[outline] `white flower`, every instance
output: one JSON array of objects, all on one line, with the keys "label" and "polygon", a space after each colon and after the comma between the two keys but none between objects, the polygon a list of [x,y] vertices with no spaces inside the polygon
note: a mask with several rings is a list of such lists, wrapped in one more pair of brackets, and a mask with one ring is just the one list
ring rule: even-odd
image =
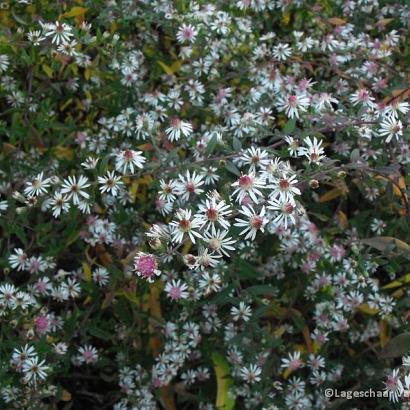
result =
[{"label": "white flower", "polygon": [[59,217],[61,213],[67,213],[70,208],[69,197],[65,195],[64,195],[60,192],[56,192],[53,197],[49,202],[53,210],[52,214],[55,218]]},{"label": "white flower", "polygon": [[261,380],[260,376],[262,372],[261,368],[256,365],[253,364],[248,367],[242,367],[240,370],[240,374],[243,380],[248,383],[252,384]]},{"label": "white flower", "polygon": [[270,161],[268,157],[268,153],[266,151],[259,148],[251,147],[242,154],[240,158],[240,162],[247,165],[250,165],[250,172],[255,172],[257,167],[262,168],[266,167]]},{"label": "white flower", "polygon": [[236,188],[232,194],[232,198],[236,196],[236,202],[241,203],[248,195],[256,205],[259,201],[259,198],[263,197],[263,193],[259,189],[265,188],[264,182],[259,179],[254,173],[248,173],[250,174],[241,175],[237,181],[231,185]]},{"label": "white flower", "polygon": [[165,130],[165,132],[168,138],[171,142],[175,140],[176,141],[180,140],[181,134],[181,132],[183,136],[188,137],[193,131],[192,125],[188,122],[186,122],[175,117],[176,118],[172,118],[170,123],[170,127]]},{"label": "white flower", "polygon": [[389,395],[389,399],[394,402],[398,402],[403,392],[403,385],[400,379],[399,370],[400,369],[394,369],[391,375],[389,375],[386,381],[385,383],[384,381],[385,386],[386,386],[384,390],[388,391]]},{"label": "white flower", "polygon": [[78,354],[77,359],[80,363],[90,364],[96,362],[98,359],[98,352],[96,348],[90,345],[83,345],[85,346],[81,346],[78,350]]},{"label": "white flower", "polygon": [[234,240],[230,237],[227,237],[229,230],[220,231],[222,230],[216,230],[212,224],[212,228],[211,232],[206,232],[204,238],[208,242],[208,247],[212,252],[216,252],[220,254],[224,254],[225,256],[229,256],[229,253],[226,251],[235,251],[235,249],[232,245],[236,243],[236,240]]},{"label": "white flower", "polygon": [[61,194],[68,194],[68,199],[72,199],[72,200],[75,205],[79,205],[81,198],[89,199],[89,194],[83,190],[91,185],[88,182],[88,178],[82,175],[77,180],[75,176],[70,176],[64,180],[61,190]]},{"label": "white flower", "polygon": [[192,43],[194,42],[198,33],[195,27],[190,24],[184,24],[178,29],[177,36],[177,40],[181,43],[188,41]]},{"label": "white flower", "polygon": [[172,228],[172,238],[173,242],[177,243],[181,243],[185,235],[188,235],[191,241],[195,244],[195,237],[202,238],[202,235],[195,230],[200,228],[200,221],[196,218],[191,219],[191,211],[189,210],[179,209],[176,214],[177,220],[170,223],[170,225]]},{"label": "white flower", "polygon": [[245,228],[240,232],[240,236],[246,234],[245,239],[249,239],[254,240],[258,231],[264,232],[264,228],[268,220],[265,216],[266,211],[264,205],[259,214],[250,206],[243,206],[239,212],[247,218],[245,219],[235,218],[236,224],[235,222],[234,226]]},{"label": "white flower", "polygon": [[27,268],[27,263],[28,257],[26,253],[20,248],[15,248],[14,250],[14,254],[9,255],[9,263],[12,268],[21,271]]},{"label": "white flower", "polygon": [[201,223],[201,227],[206,228],[210,226],[215,226],[217,223],[223,227],[223,228],[228,229],[230,225],[229,221],[225,218],[231,214],[230,206],[226,204],[224,200],[217,201],[216,197],[212,197],[207,199],[202,203],[198,205],[198,212],[196,215]]},{"label": "white flower", "polygon": [[165,287],[165,291],[172,300],[175,300],[184,299],[188,298],[189,294],[187,291],[188,290],[188,286],[180,280],[172,280],[171,282],[167,282],[167,283]]},{"label": "white flower", "polygon": [[310,163],[318,163],[325,157],[324,153],[324,149],[322,146],[322,140],[318,140],[315,136],[312,141],[311,137],[307,137],[303,140],[307,147],[300,147],[298,151],[298,156],[306,156]]},{"label": "white flower", "polygon": [[56,20],[56,24],[50,23],[43,24],[44,33],[46,37],[52,37],[52,43],[57,45],[64,44],[70,41],[70,39],[73,35],[72,31],[72,27],[65,23],[61,23]]},{"label": "white flower", "polygon": [[274,179],[272,185],[268,187],[274,189],[270,196],[272,197],[277,196],[284,200],[293,200],[293,195],[301,195],[300,190],[295,186],[299,183],[295,175],[288,177],[284,171],[281,178]]},{"label": "white flower", "polygon": [[247,305],[243,302],[239,302],[239,307],[232,307],[231,310],[231,315],[234,321],[237,321],[242,320],[246,322],[249,321],[250,318],[252,314],[252,309]]},{"label": "white flower", "polygon": [[292,53],[292,51],[288,44],[283,44],[281,43],[273,47],[272,52],[273,57],[280,61],[283,61],[290,57]]},{"label": "white flower", "polygon": [[41,380],[45,380],[47,376],[46,371],[50,368],[45,365],[45,360],[39,362],[39,358],[37,357],[32,357],[27,359],[23,364],[22,370],[24,374],[24,382],[36,385],[39,378],[41,382]]},{"label": "white flower", "polygon": [[273,210],[276,215],[273,220],[274,224],[280,225],[287,229],[289,222],[295,223],[295,218],[294,216],[296,208],[296,205],[292,198],[291,200],[287,199],[280,198],[278,199],[273,199],[269,202],[268,209]]},{"label": "white flower", "polygon": [[107,269],[103,267],[100,267],[95,270],[92,275],[93,280],[98,286],[102,286],[106,285],[109,281],[109,273]]},{"label": "white flower", "polygon": [[204,272],[201,277],[199,281],[199,287],[204,290],[204,294],[208,294],[212,292],[217,292],[220,288],[221,284],[221,280],[220,276],[216,273],[209,274],[209,272]]},{"label": "white flower", "polygon": [[204,184],[203,177],[202,175],[198,175],[195,171],[191,175],[189,171],[187,171],[185,176],[183,175],[179,175],[179,179],[177,183],[177,193],[183,201],[187,201],[190,197],[190,195],[200,195],[203,191],[203,189],[198,188]]},{"label": "white flower", "polygon": [[127,149],[123,151],[116,155],[116,160],[115,169],[123,174],[127,174],[128,169],[132,175],[135,169],[134,166],[138,168],[142,169],[146,160],[142,155],[142,151],[136,151]]},{"label": "white flower", "polygon": [[43,179],[44,175],[44,172],[41,172],[34,178],[29,182],[26,183],[26,187],[24,190],[24,194],[30,196],[36,196],[47,193],[47,189],[50,185],[51,180],[52,179],[48,178]]},{"label": "white flower", "polygon": [[310,102],[308,97],[302,94],[298,95],[294,94],[295,95],[289,95],[279,98],[277,106],[279,111],[285,111],[286,115],[290,118],[299,118],[299,112],[305,112],[309,106]]},{"label": "white flower", "polygon": [[403,134],[403,126],[401,121],[392,116],[384,119],[382,123],[380,124],[381,128],[379,130],[379,135],[383,137],[386,137],[385,142],[388,143],[394,138],[397,140],[400,140],[400,138]]},{"label": "white flower", "polygon": [[98,177],[98,181],[101,185],[99,189],[103,193],[107,192],[116,197],[118,193],[120,188],[123,184],[123,183],[120,176],[116,176],[114,172],[115,171],[108,171],[105,177]]}]

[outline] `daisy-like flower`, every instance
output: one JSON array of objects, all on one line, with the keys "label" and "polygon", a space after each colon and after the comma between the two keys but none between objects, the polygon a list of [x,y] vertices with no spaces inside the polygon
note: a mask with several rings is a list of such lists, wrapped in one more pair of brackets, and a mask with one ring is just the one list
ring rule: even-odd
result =
[{"label": "daisy-like flower", "polygon": [[198,33],[195,27],[190,24],[183,24],[178,30],[177,35],[177,39],[180,43],[189,42],[193,43],[195,40]]},{"label": "daisy-like flower", "polygon": [[177,193],[178,195],[178,185],[177,181],[173,180],[171,180],[167,182],[162,179],[160,181],[161,192],[160,190],[159,194],[159,198],[168,202],[173,202],[176,198]]},{"label": "daisy-like flower", "polygon": [[256,205],[259,201],[259,198],[263,197],[263,193],[259,190],[266,187],[264,182],[257,177],[256,177],[254,173],[248,173],[240,176],[238,180],[230,186],[237,187],[232,194],[232,198],[236,196],[236,202],[241,203],[248,195],[252,200]]},{"label": "daisy-like flower", "polygon": [[24,382],[31,384],[36,385],[39,380],[41,381],[46,379],[47,375],[46,372],[49,368],[44,361],[39,362],[39,358],[36,356],[27,359],[23,364],[22,370],[24,374]]},{"label": "daisy-like flower", "polygon": [[194,171],[191,176],[189,169],[185,175],[179,175],[179,179],[177,183],[177,193],[183,201],[187,201],[190,197],[190,195],[199,195],[203,193],[203,189],[198,188],[204,184],[203,176],[198,174]]},{"label": "daisy-like flower", "polygon": [[220,277],[217,273],[213,273],[211,274],[207,271],[202,274],[201,278],[198,283],[200,288],[204,291],[205,295],[207,295],[213,292],[218,292],[221,286],[221,282],[222,282]]},{"label": "daisy-like flower", "polygon": [[193,244],[195,244],[196,238],[202,238],[202,235],[196,230],[200,228],[200,221],[196,218],[191,219],[191,210],[179,209],[176,213],[177,220],[170,223],[172,230],[172,238],[173,242],[177,243],[181,243],[186,235],[188,236]]},{"label": "daisy-like flower", "polygon": [[49,203],[53,210],[52,215],[56,218],[58,218],[61,214],[62,213],[67,213],[70,208],[69,197],[65,195],[64,195],[60,192],[56,192],[53,197],[54,198],[50,199]]},{"label": "daisy-like flower", "polygon": [[78,350],[78,354],[77,359],[79,363],[91,364],[96,362],[98,359],[98,352],[96,348],[90,345],[83,345],[85,346],[81,346]]},{"label": "daisy-like flower", "polygon": [[43,179],[44,177],[44,172],[41,172],[34,178],[31,181],[26,183],[26,187],[24,190],[24,194],[28,196],[36,196],[47,193],[47,188],[51,187],[50,186],[51,179],[47,178]]},{"label": "daisy-like flower", "polygon": [[170,123],[170,127],[165,130],[165,132],[168,138],[171,142],[180,140],[181,134],[186,137],[187,137],[193,132],[193,128],[191,124],[176,117],[175,117],[171,119]]},{"label": "daisy-like flower", "polygon": [[275,46],[274,46],[272,50],[272,54],[274,58],[280,61],[283,61],[290,57],[292,53],[292,51],[288,44],[281,43]]},{"label": "daisy-like flower", "polygon": [[61,190],[61,194],[68,194],[68,199],[73,201],[74,205],[78,205],[83,198],[88,199],[90,194],[83,190],[91,185],[88,182],[88,178],[82,175],[78,178],[78,182],[76,176],[70,176],[64,180]]},{"label": "daisy-like flower", "polygon": [[89,156],[85,161],[81,163],[81,167],[82,165],[85,169],[90,170],[95,169],[99,160],[99,158],[95,158],[91,156]]},{"label": "daisy-like flower", "polygon": [[304,364],[300,357],[300,353],[301,352],[297,351],[292,354],[290,353],[288,354],[288,358],[285,358],[281,359],[282,364],[281,365],[282,368],[286,368],[292,371],[296,371],[300,368],[304,367]]},{"label": "daisy-like flower", "polygon": [[260,168],[266,167],[270,162],[267,151],[263,150],[259,148],[251,147],[244,152],[239,159],[241,163],[245,164],[250,166],[249,172],[255,172],[257,167]]},{"label": "daisy-like flower", "polygon": [[6,71],[9,65],[9,56],[5,54],[0,54],[0,73]]},{"label": "daisy-like flower", "polygon": [[283,172],[281,178],[277,178],[273,180],[272,184],[268,187],[273,189],[273,190],[270,196],[272,197],[279,196],[283,200],[293,200],[294,195],[301,195],[300,191],[297,187],[298,181],[295,174],[289,177]]},{"label": "daisy-like flower", "polygon": [[134,171],[135,167],[142,169],[146,160],[143,156],[141,151],[136,151],[127,149],[117,154],[116,157],[115,169],[125,175],[129,169],[131,175]]},{"label": "daisy-like flower", "polygon": [[211,232],[205,232],[204,239],[208,242],[208,247],[212,252],[216,252],[220,254],[224,254],[224,255],[229,257],[228,251],[235,251],[235,249],[232,245],[237,241],[227,236],[229,231],[227,230],[216,230],[215,226],[212,225],[212,229]]},{"label": "daisy-like flower", "polygon": [[394,369],[391,375],[389,375],[386,381],[385,383],[384,381],[385,386],[386,386],[384,390],[388,392],[389,396],[389,399],[394,402],[398,402],[400,397],[402,396],[403,390],[404,390],[403,385],[400,379],[399,369]]},{"label": "daisy-like flower", "polygon": [[27,268],[27,263],[28,257],[26,253],[20,248],[15,248],[14,250],[14,254],[11,254],[8,259],[10,266],[14,269],[18,269],[16,270],[21,271]]},{"label": "daisy-like flower", "polygon": [[300,147],[298,153],[299,156],[306,156],[310,163],[318,163],[325,157],[324,153],[324,149],[322,146],[322,140],[317,140],[317,138],[313,136],[313,140],[309,137],[307,137],[303,140],[307,147]]},{"label": "daisy-like flower", "polygon": [[27,33],[27,39],[35,46],[39,46],[40,44],[45,38],[40,30],[32,30]]},{"label": "daisy-like flower", "polygon": [[180,280],[172,280],[171,282],[167,282],[166,286],[165,287],[165,291],[167,294],[172,300],[187,299],[189,295],[188,290],[188,286]]},{"label": "daisy-like flower", "polygon": [[105,286],[109,281],[109,273],[107,269],[103,267],[99,267],[101,268],[97,268],[93,273],[92,277],[94,282],[99,286]]},{"label": "daisy-like flower", "polygon": [[243,380],[247,383],[252,384],[260,381],[261,377],[260,376],[262,372],[261,368],[254,364],[252,364],[248,367],[243,366],[240,370],[240,374]]},{"label": "daisy-like flower", "polygon": [[201,227],[208,228],[209,226],[213,226],[217,223],[225,229],[228,229],[230,225],[229,221],[226,219],[231,213],[230,207],[226,203],[224,200],[217,201],[216,197],[211,197],[207,199],[202,203],[198,205],[198,211],[197,216],[201,223]]},{"label": "daisy-like flower", "polygon": [[120,188],[123,184],[123,183],[120,176],[116,176],[114,172],[115,171],[108,171],[105,177],[98,177],[98,181],[101,185],[99,189],[103,193],[109,193],[113,196],[117,196],[118,193]]},{"label": "daisy-like flower", "polygon": [[70,41],[70,38],[73,37],[72,27],[65,23],[61,23],[57,21],[55,24],[51,23],[43,24],[44,33],[46,37],[52,37],[52,43],[57,45],[64,44]]},{"label": "daisy-like flower", "polygon": [[249,239],[254,240],[258,231],[264,232],[264,228],[268,221],[268,220],[265,216],[266,210],[264,205],[258,214],[251,206],[243,206],[241,210],[239,211],[246,219],[235,218],[236,223],[233,225],[244,229],[240,233],[241,236],[246,234],[245,239]]},{"label": "daisy-like flower", "polygon": [[34,347],[27,344],[26,345],[20,348],[21,349],[14,348],[10,362],[17,370],[21,370],[24,363],[27,359],[36,357],[36,353]]},{"label": "daisy-like flower", "polygon": [[244,302],[240,302],[238,307],[232,307],[230,312],[233,320],[236,321],[242,320],[246,322],[249,321],[250,318],[252,314],[252,310],[250,306],[246,305]]},{"label": "daisy-like flower", "polygon": [[368,90],[362,88],[358,90],[350,96],[349,101],[355,106],[359,104],[363,104],[365,106],[371,107],[375,104],[373,103],[374,99],[370,94]]},{"label": "daisy-like flower", "polygon": [[309,98],[303,94],[298,95],[294,94],[292,95],[288,95],[284,97],[280,97],[278,101],[278,111],[284,111],[286,115],[290,118],[299,118],[299,112],[305,112],[309,106],[310,102]]},{"label": "daisy-like flower", "polygon": [[290,201],[288,198],[284,199],[281,198],[277,199],[273,199],[269,202],[268,209],[273,210],[277,215],[274,217],[273,222],[274,224],[282,226],[287,229],[290,221],[293,225],[295,222],[295,218],[294,216],[296,212],[296,205],[292,198]]},{"label": "daisy-like flower", "polygon": [[157,258],[153,255],[140,252],[135,256],[134,261],[134,270],[137,274],[139,276],[145,279],[151,284],[156,276],[160,276],[161,272],[158,268]]},{"label": "daisy-like flower", "polygon": [[403,135],[403,126],[401,121],[397,119],[396,119],[392,116],[385,118],[380,125],[381,128],[379,130],[379,135],[383,137],[386,137],[385,142],[388,143],[394,138],[397,140],[400,140],[402,135]]}]

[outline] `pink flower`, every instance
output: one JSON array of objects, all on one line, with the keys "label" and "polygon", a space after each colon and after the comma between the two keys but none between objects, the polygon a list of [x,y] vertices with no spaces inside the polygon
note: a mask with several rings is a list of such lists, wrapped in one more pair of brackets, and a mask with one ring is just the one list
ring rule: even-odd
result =
[{"label": "pink flower", "polygon": [[153,282],[153,278],[157,275],[157,276],[161,274],[160,270],[157,269],[158,267],[157,261],[154,255],[150,254],[146,254],[141,252],[136,255],[134,259],[134,269],[137,275],[145,279],[149,282]]}]

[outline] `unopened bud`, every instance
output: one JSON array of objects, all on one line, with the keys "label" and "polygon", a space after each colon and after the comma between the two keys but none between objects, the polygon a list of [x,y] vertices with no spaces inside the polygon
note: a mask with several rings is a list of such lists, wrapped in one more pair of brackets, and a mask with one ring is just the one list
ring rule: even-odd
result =
[{"label": "unopened bud", "polygon": [[346,176],[346,172],[344,171],[339,171],[337,175],[339,178],[345,178]]},{"label": "unopened bud", "polygon": [[313,180],[310,180],[309,184],[310,188],[314,189],[318,189],[320,184],[319,185],[319,181],[315,179],[311,179]]}]

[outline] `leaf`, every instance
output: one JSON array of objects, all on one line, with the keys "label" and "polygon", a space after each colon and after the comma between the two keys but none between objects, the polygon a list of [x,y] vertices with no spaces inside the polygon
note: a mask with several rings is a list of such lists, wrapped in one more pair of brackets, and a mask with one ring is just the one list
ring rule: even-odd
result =
[{"label": "leaf", "polygon": [[108,341],[111,340],[113,334],[97,326],[93,325],[88,328],[88,333],[97,338],[100,339]]},{"label": "leaf", "polygon": [[273,286],[269,285],[254,285],[256,286],[252,286],[245,289],[246,292],[254,296],[263,295],[276,295],[277,291],[276,290]]},{"label": "leaf", "polygon": [[231,173],[239,177],[241,174],[239,170],[232,162],[228,161],[225,164],[225,168]]},{"label": "leaf", "polygon": [[88,263],[84,262],[82,264],[84,275],[84,280],[88,282],[91,282],[92,278],[92,274],[90,265]]},{"label": "leaf", "polygon": [[52,68],[48,65],[44,63],[43,62],[42,66],[41,66],[46,75],[50,78],[54,77],[53,76],[53,72]]},{"label": "leaf", "polygon": [[234,151],[240,151],[242,148],[242,144],[240,140],[236,137],[234,135],[232,143]]},{"label": "leaf", "polygon": [[363,241],[361,242],[376,249],[383,252],[390,253],[395,250],[407,257],[410,257],[410,245],[405,242],[393,237],[381,236],[379,237],[375,237],[361,240]]},{"label": "leaf", "polygon": [[53,155],[59,159],[73,160],[74,152],[72,148],[59,145],[54,147],[53,146],[52,151]]},{"label": "leaf", "polygon": [[345,25],[347,22],[346,20],[338,17],[331,17],[333,18],[329,18],[328,21],[331,24],[337,26],[341,25]]},{"label": "leaf", "polygon": [[327,192],[319,198],[319,202],[321,203],[325,202],[330,201],[338,197],[343,195],[345,193],[342,189],[338,188],[334,188]]},{"label": "leaf", "polygon": [[289,119],[285,125],[282,131],[285,134],[290,134],[295,130],[296,124],[296,119],[294,118],[290,119]]},{"label": "leaf", "polygon": [[71,401],[72,397],[72,396],[70,392],[64,389],[63,388],[61,395],[61,399],[59,400],[66,402]]},{"label": "leaf", "polygon": [[410,273],[408,273],[406,274],[400,278],[391,282],[388,284],[382,287],[382,289],[390,289],[400,287],[404,285],[405,284],[410,283]]},{"label": "leaf", "polygon": [[384,348],[387,344],[389,340],[388,329],[387,322],[384,320],[380,320],[379,325],[379,338],[381,347]]},{"label": "leaf", "polygon": [[177,60],[170,66],[161,61],[157,61],[166,74],[171,75],[175,74],[180,69],[182,64],[181,61]]},{"label": "leaf", "polygon": [[73,7],[70,11],[64,13],[61,17],[64,18],[68,18],[80,16],[84,15],[86,13],[88,9],[84,7],[75,6],[77,7]]},{"label": "leaf", "polygon": [[359,304],[358,310],[363,313],[370,315],[376,315],[379,311],[380,310],[376,308],[372,308],[367,304],[361,304],[360,306]]},{"label": "leaf", "polygon": [[234,409],[235,404],[235,400],[234,396],[230,392],[230,388],[233,383],[233,381],[230,375],[230,369],[229,365],[224,356],[217,352],[213,352],[211,356],[214,365],[214,369],[216,377],[217,385],[216,408],[219,410],[230,410]]},{"label": "leaf", "polygon": [[217,137],[215,134],[209,141],[207,144],[205,152],[208,156],[212,154],[212,153],[215,149],[217,145],[218,141]]},{"label": "leaf", "polygon": [[384,358],[388,359],[402,356],[406,354],[410,351],[410,332],[405,332],[393,338],[382,351],[380,355],[383,359]]}]

